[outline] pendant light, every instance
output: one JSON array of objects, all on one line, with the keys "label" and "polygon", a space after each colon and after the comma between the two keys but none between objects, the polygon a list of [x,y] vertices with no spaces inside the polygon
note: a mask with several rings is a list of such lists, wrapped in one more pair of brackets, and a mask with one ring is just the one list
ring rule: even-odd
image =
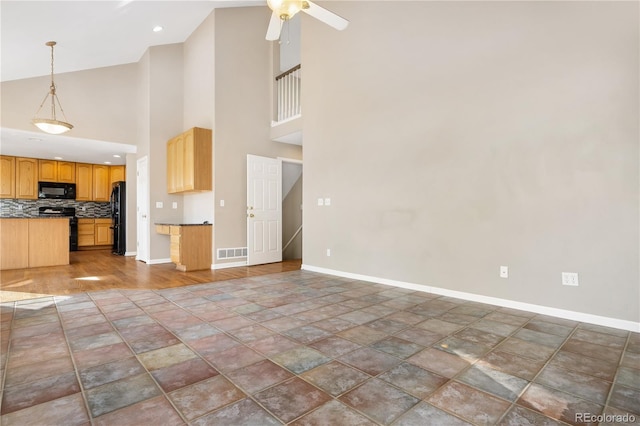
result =
[{"label": "pendant light", "polygon": [[[32,121],[34,125],[44,132],[52,134],[61,134],[72,129],[74,127],[67,122],[58,120],[56,116],[56,103],[60,110],[65,120],[67,120],[56,93],[56,89],[54,81],[54,47],[57,43],[54,41],[50,41],[45,44],[51,48],[51,83],[49,91],[42,102]],[[42,118],[38,117],[38,114],[42,109],[48,97],[51,97],[51,111],[50,118]]]}]

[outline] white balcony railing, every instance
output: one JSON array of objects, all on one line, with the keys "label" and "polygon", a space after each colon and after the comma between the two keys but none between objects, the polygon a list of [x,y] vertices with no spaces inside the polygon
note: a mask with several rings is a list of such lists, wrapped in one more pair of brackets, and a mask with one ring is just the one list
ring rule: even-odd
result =
[{"label": "white balcony railing", "polygon": [[284,72],[276,77],[277,107],[276,122],[282,122],[301,115],[301,65],[297,65],[292,68]]}]

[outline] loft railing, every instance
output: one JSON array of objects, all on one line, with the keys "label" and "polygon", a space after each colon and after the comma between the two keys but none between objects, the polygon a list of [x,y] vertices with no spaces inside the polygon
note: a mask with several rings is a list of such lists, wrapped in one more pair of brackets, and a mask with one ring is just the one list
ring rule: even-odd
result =
[{"label": "loft railing", "polygon": [[277,122],[285,121],[295,117],[301,115],[301,66],[300,64],[282,73],[275,78],[276,83],[277,101]]}]

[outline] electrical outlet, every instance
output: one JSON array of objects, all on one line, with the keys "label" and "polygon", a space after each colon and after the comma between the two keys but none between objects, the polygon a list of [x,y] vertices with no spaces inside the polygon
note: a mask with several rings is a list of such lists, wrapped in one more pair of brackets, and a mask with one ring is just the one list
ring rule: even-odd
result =
[{"label": "electrical outlet", "polygon": [[329,198],[325,198],[324,201],[324,205],[326,206],[330,206],[331,204],[331,199]]},{"label": "electrical outlet", "polygon": [[508,266],[500,266],[500,271],[499,271],[501,279],[502,278],[508,278]]},{"label": "electrical outlet", "polygon": [[159,201],[155,203],[157,209],[158,208],[163,208],[163,202]]},{"label": "electrical outlet", "polygon": [[572,286],[579,286],[578,273],[574,273],[562,272],[562,283],[563,285]]},{"label": "electrical outlet", "polygon": [[322,198],[318,198],[317,203],[318,206],[324,206],[324,199]]},{"label": "electrical outlet", "polygon": [[326,252],[326,256],[329,257],[331,256],[331,249],[327,249]]}]

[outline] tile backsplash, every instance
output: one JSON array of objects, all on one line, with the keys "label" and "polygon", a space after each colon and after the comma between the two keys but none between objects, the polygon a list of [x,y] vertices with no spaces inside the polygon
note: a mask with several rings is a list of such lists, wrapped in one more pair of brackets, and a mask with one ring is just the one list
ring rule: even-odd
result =
[{"label": "tile backsplash", "polygon": [[50,206],[55,207],[74,207],[76,210],[76,216],[82,218],[82,217],[93,218],[106,218],[110,217],[110,202],[100,202],[65,200],[44,199],[40,200],[10,199],[0,199],[0,217],[38,217],[38,207]]}]

